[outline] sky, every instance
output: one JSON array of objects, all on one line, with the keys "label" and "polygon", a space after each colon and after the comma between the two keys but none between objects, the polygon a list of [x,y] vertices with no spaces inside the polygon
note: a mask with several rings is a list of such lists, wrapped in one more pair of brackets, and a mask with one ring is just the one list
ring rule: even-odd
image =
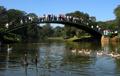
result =
[{"label": "sky", "polygon": [[44,14],[56,14],[54,15],[64,14],[76,11],[80,11],[86,13],[87,13],[91,16],[95,16],[98,22],[99,21],[105,21],[115,19],[114,10],[119,4],[120,6],[120,0],[0,0],[0,6],[3,6],[8,9],[18,9],[24,11],[28,13],[34,13],[38,15],[39,16],[43,15]]}]

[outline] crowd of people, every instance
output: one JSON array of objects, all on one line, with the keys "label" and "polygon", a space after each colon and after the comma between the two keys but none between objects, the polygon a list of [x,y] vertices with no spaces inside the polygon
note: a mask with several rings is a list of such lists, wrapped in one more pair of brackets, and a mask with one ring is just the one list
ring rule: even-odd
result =
[{"label": "crowd of people", "polygon": [[[39,21],[41,22],[46,21],[67,21],[77,23],[84,23],[85,22],[83,18],[81,16],[81,18],[70,16],[63,15],[61,14],[58,16],[52,14],[51,16],[50,14],[46,15],[45,14],[41,17],[39,17]],[[86,23],[87,25],[89,24],[87,23]]]}]

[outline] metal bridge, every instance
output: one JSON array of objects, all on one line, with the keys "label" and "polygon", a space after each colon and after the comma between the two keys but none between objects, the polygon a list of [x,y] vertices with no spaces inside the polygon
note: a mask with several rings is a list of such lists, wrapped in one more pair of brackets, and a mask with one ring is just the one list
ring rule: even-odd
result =
[{"label": "metal bridge", "polygon": [[90,21],[86,22],[81,18],[73,17],[66,17],[58,16],[60,17],[53,16],[55,17],[51,17],[47,16],[49,17],[39,17],[38,20],[33,20],[32,18],[28,18],[28,21],[25,22],[20,24],[21,25],[17,25],[16,27],[6,30],[6,32],[11,32],[16,30],[20,30],[18,29],[21,28],[28,26],[29,24],[33,24],[37,23],[35,24],[48,23],[54,23],[67,25],[78,28],[79,29],[81,29],[85,31],[90,34],[92,34],[90,35],[97,39],[101,39],[102,35],[101,30],[98,25],[97,27],[96,25],[96,27],[92,25],[90,25],[92,24],[88,22]]}]

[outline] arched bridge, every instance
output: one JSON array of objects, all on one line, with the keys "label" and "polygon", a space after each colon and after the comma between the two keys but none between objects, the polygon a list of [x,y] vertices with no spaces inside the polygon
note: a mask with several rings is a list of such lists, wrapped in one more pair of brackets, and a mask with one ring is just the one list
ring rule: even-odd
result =
[{"label": "arched bridge", "polygon": [[44,17],[46,16],[42,17],[39,17],[38,20],[33,20],[33,18],[29,17],[27,22],[26,23],[22,23],[18,26],[15,27],[11,29],[8,29],[7,32],[11,32],[15,30],[19,30],[17,29],[24,27],[29,24],[34,24],[35,23],[39,24],[44,23],[54,23],[67,25],[75,27],[79,29],[81,29],[85,31],[90,34],[97,39],[101,39],[102,34],[100,29],[98,27],[100,26],[95,26],[98,28],[96,28],[89,23],[90,22],[85,22],[82,18],[70,17],[66,17],[58,16],[60,17],[54,16],[53,17],[51,16]]}]

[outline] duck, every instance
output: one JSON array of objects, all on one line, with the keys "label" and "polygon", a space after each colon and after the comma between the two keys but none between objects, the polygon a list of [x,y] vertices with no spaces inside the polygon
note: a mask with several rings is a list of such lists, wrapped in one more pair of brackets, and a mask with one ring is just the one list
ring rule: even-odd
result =
[{"label": "duck", "polygon": [[102,56],[103,55],[103,51],[100,52],[99,50],[97,53],[97,56]]},{"label": "duck", "polygon": [[116,58],[116,59],[120,59],[120,54],[118,54]]},{"label": "duck", "polygon": [[70,51],[73,53],[76,53],[76,49],[74,49]]},{"label": "duck", "polygon": [[84,52],[82,50],[78,50],[78,54],[82,54]]},{"label": "duck", "polygon": [[91,53],[91,51],[87,51],[89,50],[85,51],[84,52],[85,55],[90,55]]},{"label": "duck", "polygon": [[120,54],[115,53],[117,54],[113,53],[111,53],[110,56],[114,58],[119,58],[120,56]]},{"label": "duck", "polygon": [[114,52],[110,52],[112,53],[108,53],[107,55],[113,57],[114,57]]}]

